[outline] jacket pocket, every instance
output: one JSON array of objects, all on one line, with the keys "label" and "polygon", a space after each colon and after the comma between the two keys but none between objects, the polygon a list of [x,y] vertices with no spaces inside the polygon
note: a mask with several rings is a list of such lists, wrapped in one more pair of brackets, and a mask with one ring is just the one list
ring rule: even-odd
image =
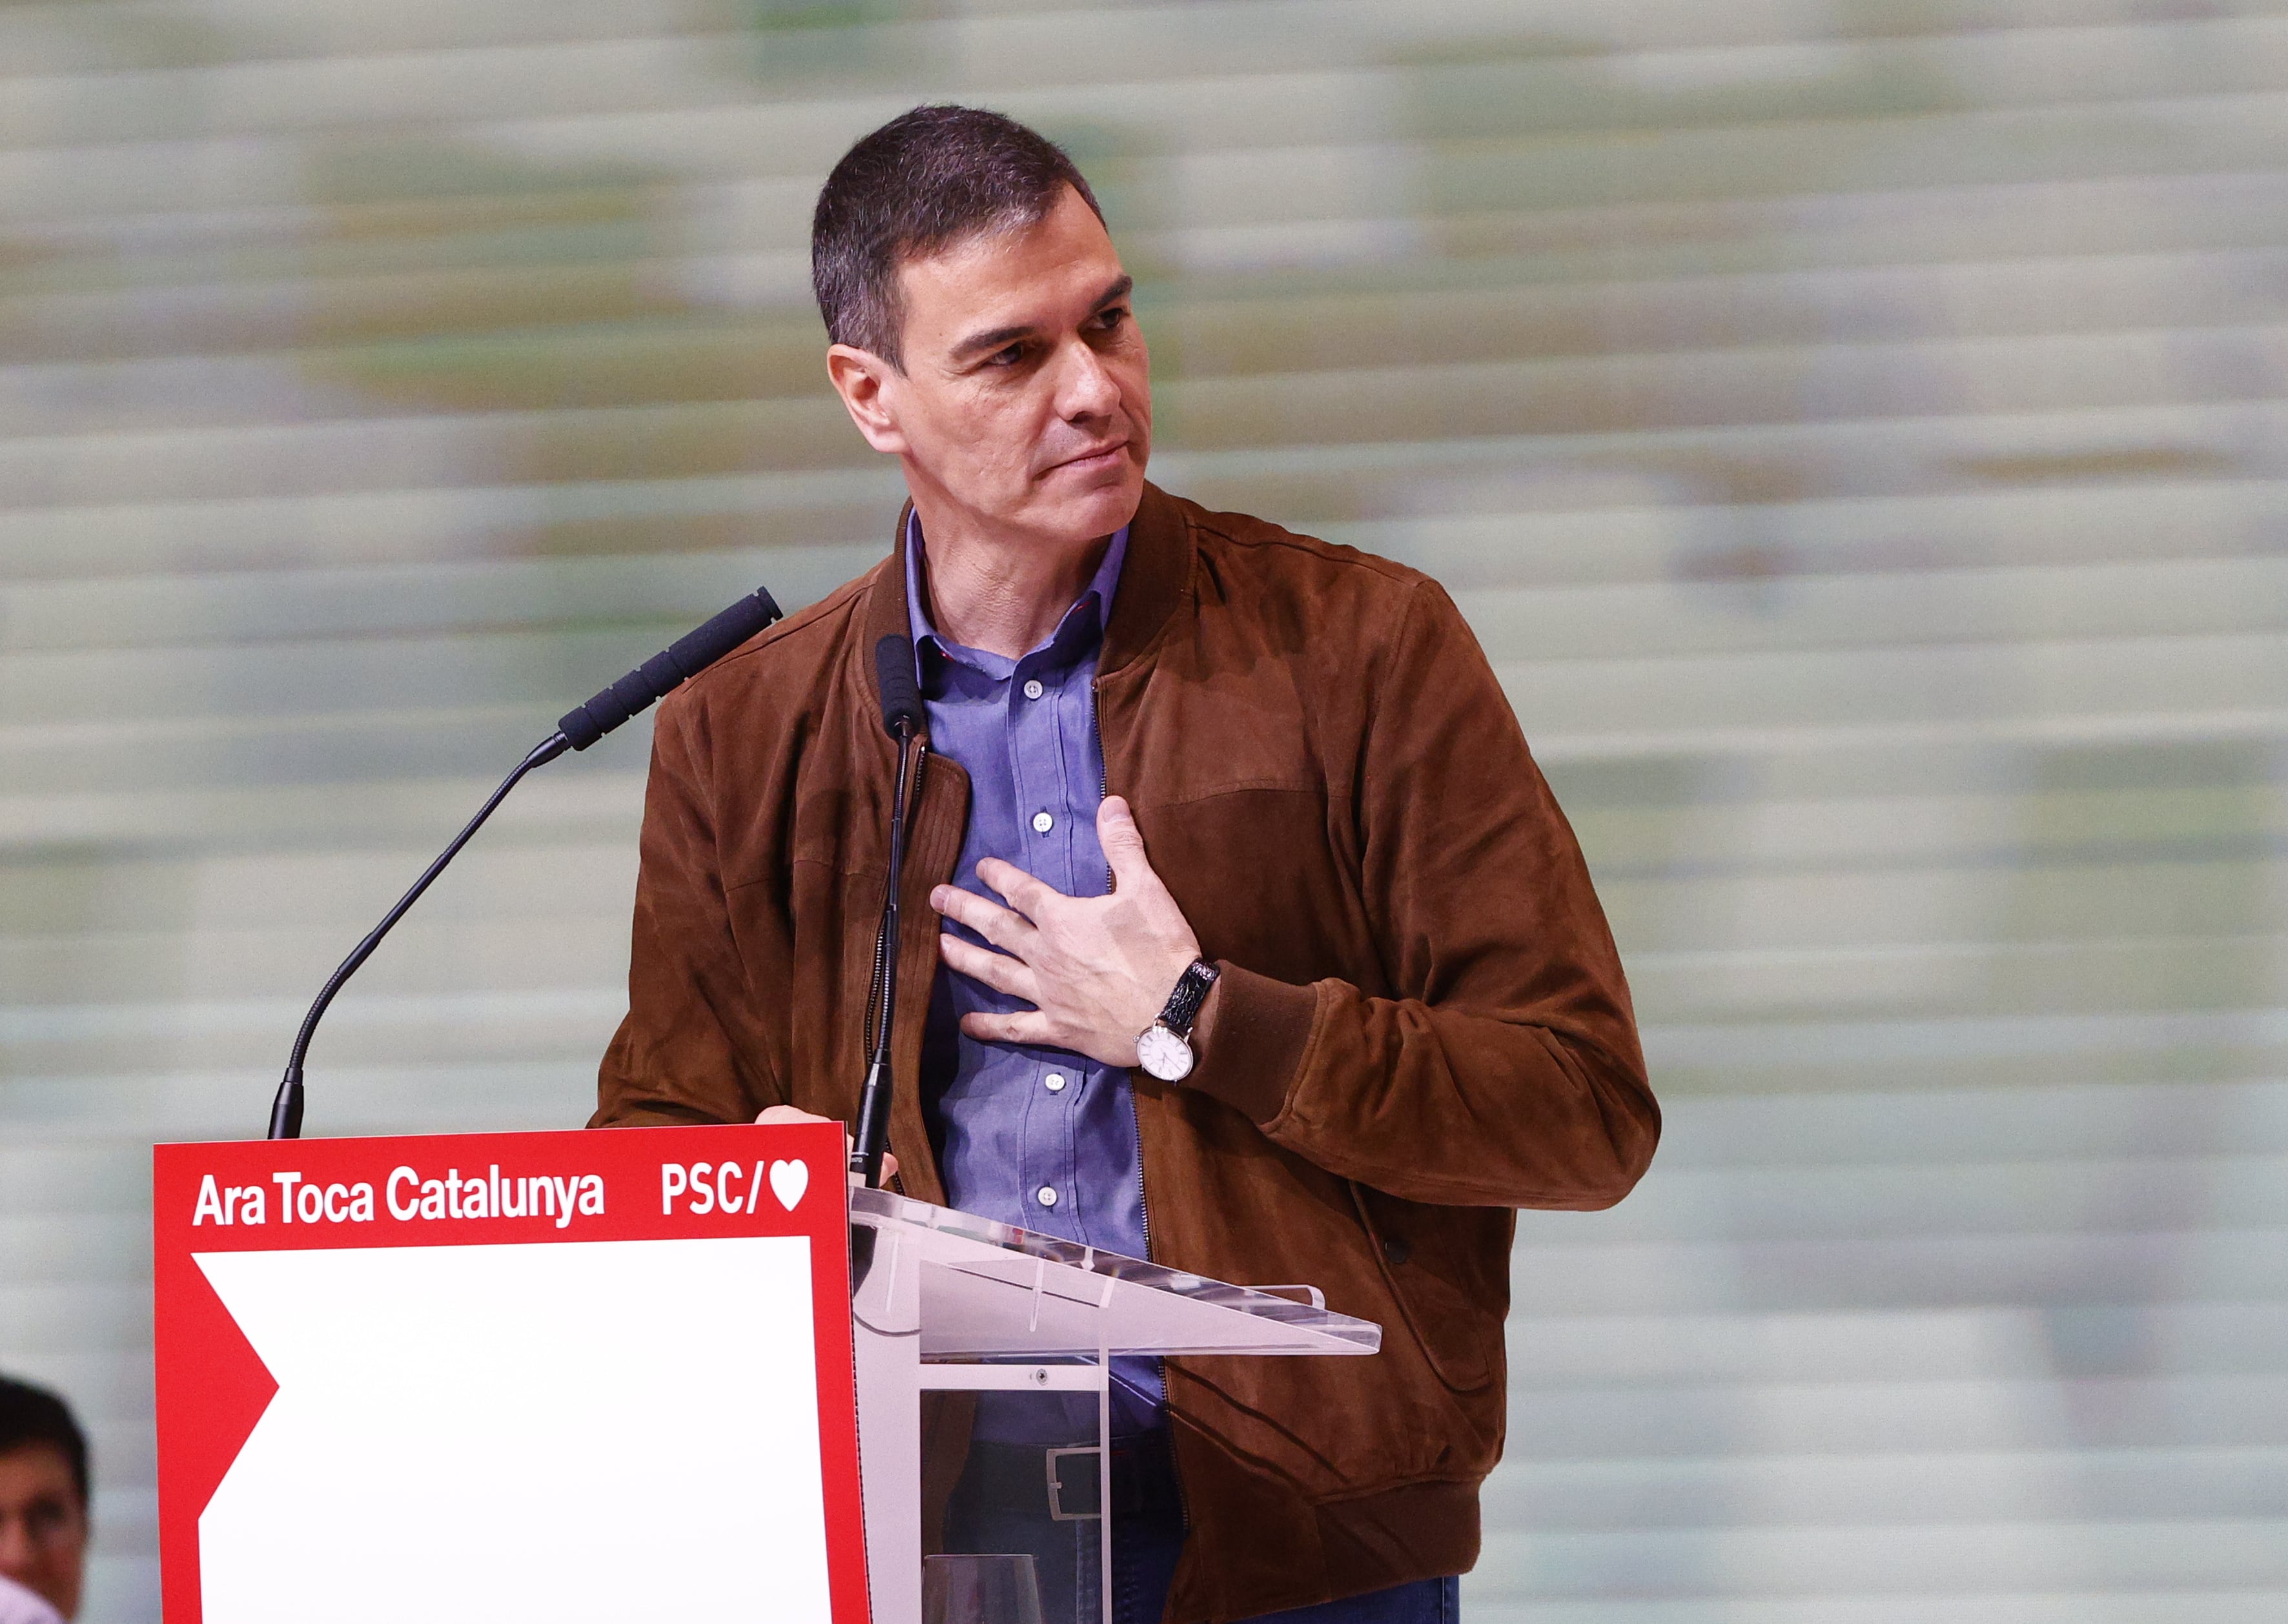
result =
[{"label": "jacket pocket", "polygon": [[1409,1202],[1352,1182],[1352,1197],[1385,1281],[1412,1336],[1440,1380],[1458,1393],[1480,1390],[1502,1377],[1501,1340],[1507,1306],[1507,1235],[1514,1216],[1500,1209],[1454,1208]]}]

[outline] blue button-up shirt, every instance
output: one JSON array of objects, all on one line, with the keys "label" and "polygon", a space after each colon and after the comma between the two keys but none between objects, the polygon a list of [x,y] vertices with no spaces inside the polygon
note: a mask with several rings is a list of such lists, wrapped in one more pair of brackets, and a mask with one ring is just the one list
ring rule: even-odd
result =
[{"label": "blue button-up shirt", "polygon": [[[1103,896],[1110,873],[1094,827],[1105,779],[1092,687],[1129,535],[1125,528],[1113,535],[1093,579],[1046,640],[1018,661],[956,644],[934,630],[923,583],[924,541],[918,514],[907,528],[907,580],[911,630],[932,748],[963,766],[972,784],[968,820],[952,883],[1006,906],[975,874],[981,860],[998,857],[1069,896]],[[933,987],[923,1052],[920,1096],[951,1205],[964,1211],[1137,1258],[1146,1256],[1145,1213],[1138,1136],[1129,1073],[1067,1050],[982,1042],[959,1031],[959,1018],[971,1011],[1010,1012],[1030,1006],[941,965]],[[1094,1402],[1074,1396],[982,1396],[976,1432],[999,1441],[1067,1443],[1094,1436]],[[1152,1360],[1116,1360],[1115,1432],[1133,1434],[1156,1422],[1162,1386]],[[974,943],[982,939],[949,920],[945,928]]]}]

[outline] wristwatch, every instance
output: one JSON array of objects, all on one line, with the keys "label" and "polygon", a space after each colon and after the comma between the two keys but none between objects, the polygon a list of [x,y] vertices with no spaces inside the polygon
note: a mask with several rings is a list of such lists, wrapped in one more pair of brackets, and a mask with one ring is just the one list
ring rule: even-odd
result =
[{"label": "wristwatch", "polygon": [[1140,1064],[1148,1074],[1161,1081],[1172,1082],[1182,1081],[1193,1069],[1196,1059],[1189,1040],[1198,1014],[1219,974],[1212,963],[1196,958],[1184,971],[1159,1017],[1138,1036],[1137,1044]]}]

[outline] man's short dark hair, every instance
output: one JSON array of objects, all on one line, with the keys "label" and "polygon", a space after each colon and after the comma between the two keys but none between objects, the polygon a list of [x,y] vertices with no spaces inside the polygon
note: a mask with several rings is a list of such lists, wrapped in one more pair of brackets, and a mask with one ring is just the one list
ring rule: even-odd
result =
[{"label": "man's short dark hair", "polygon": [[1103,218],[1092,191],[1069,156],[1053,142],[1003,115],[961,106],[918,106],[862,139],[838,163],[820,193],[813,221],[812,261],[814,289],[831,341],[869,351],[902,370],[901,343],[903,313],[898,275],[902,263],[935,252],[968,237],[1029,227],[1047,217],[1069,186]]},{"label": "man's short dark hair", "polygon": [[44,1388],[0,1375],[0,1457],[31,1446],[52,1445],[67,1459],[82,1507],[87,1506],[90,1489],[88,1448],[84,1434],[62,1398]]}]

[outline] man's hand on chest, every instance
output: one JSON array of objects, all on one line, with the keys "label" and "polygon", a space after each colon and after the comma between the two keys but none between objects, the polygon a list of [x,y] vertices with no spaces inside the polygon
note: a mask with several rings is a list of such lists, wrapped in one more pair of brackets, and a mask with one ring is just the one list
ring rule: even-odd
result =
[{"label": "man's hand on chest", "polygon": [[1062,1048],[1111,1066],[1136,1066],[1138,1036],[1156,1018],[1199,948],[1195,933],[1147,859],[1142,839],[1124,799],[1108,796],[1099,806],[1096,832],[1116,880],[1113,891],[1100,898],[1072,898],[1011,864],[989,858],[978,865],[978,877],[1009,904],[1007,907],[948,884],[932,891],[932,907],[980,934],[992,947],[981,947],[941,931],[941,956],[951,970],[1031,1004],[1033,1010],[1004,1014],[973,1011],[962,1017],[963,1032],[980,1041]]}]

